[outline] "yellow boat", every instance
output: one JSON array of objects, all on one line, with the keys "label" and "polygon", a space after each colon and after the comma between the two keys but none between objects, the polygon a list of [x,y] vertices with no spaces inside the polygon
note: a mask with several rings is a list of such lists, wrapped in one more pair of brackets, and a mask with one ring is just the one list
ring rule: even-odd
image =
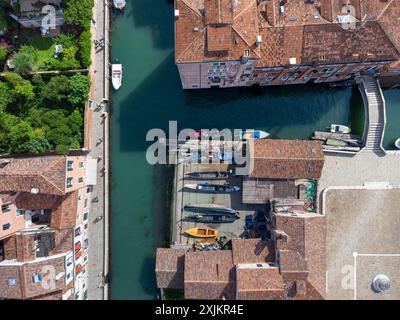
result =
[{"label": "yellow boat", "polygon": [[191,236],[199,238],[213,238],[218,236],[218,230],[209,228],[192,228],[187,230],[186,229],[185,233]]}]

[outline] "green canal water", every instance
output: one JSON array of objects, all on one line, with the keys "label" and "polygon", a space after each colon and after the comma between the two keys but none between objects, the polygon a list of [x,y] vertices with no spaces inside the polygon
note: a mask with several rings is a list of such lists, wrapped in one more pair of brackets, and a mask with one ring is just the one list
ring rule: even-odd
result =
[{"label": "green canal water", "polygon": [[[258,89],[242,89],[191,91],[181,91],[178,73],[174,63],[173,1],[159,0],[156,4],[149,0],[128,0],[124,13],[113,16],[112,31],[112,58],[120,61],[124,66],[123,85],[119,92],[112,94],[111,139],[111,258],[110,293],[112,299],[153,299],[157,294],[154,271],[156,247],[165,245],[168,238],[168,207],[170,171],[162,166],[151,166],[146,163],[145,154],[148,143],[144,140],[148,130],[154,128],[168,129],[168,120],[178,120],[178,128],[257,128],[267,130],[276,138],[308,138],[314,130],[324,130],[330,123],[340,123],[352,126],[354,130],[362,133],[364,118],[361,98],[356,88],[330,89],[326,85],[277,87]],[[388,106],[388,132],[384,143],[389,146],[395,137],[400,136],[400,90],[390,90],[385,93]]]}]

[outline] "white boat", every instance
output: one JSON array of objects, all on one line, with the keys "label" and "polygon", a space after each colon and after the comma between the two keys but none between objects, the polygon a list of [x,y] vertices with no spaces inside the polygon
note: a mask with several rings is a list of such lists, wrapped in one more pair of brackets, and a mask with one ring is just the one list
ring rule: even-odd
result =
[{"label": "white boat", "polygon": [[400,138],[396,140],[395,143],[396,148],[400,149]]},{"label": "white boat", "polygon": [[122,64],[112,64],[112,84],[114,89],[117,90],[121,87],[122,81]]},{"label": "white boat", "polygon": [[126,3],[126,1],[124,0],[113,0],[113,4],[115,8],[121,10],[125,7]]},{"label": "white boat", "polygon": [[351,133],[351,129],[348,127],[343,125],[335,124],[331,124],[330,128],[330,132],[335,133],[343,133],[347,134]]},{"label": "white boat", "polygon": [[251,129],[247,129],[243,131],[240,131],[240,135],[241,139],[263,139],[267,138],[270,134],[267,132],[260,130]]}]

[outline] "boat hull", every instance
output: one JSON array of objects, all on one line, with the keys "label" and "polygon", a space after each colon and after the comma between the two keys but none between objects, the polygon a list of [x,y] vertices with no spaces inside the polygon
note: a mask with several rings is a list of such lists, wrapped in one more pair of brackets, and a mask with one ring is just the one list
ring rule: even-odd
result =
[{"label": "boat hull", "polygon": [[395,145],[397,149],[400,149],[400,138],[395,141]]},{"label": "boat hull", "polygon": [[248,139],[263,139],[267,138],[270,134],[268,132],[260,130],[247,129],[245,130],[240,132],[240,137],[245,140]]},{"label": "boat hull", "polygon": [[197,238],[214,238],[218,236],[218,230],[209,228],[193,228],[185,231],[186,234]]},{"label": "boat hull", "polygon": [[192,215],[185,218],[185,220],[190,222],[209,223],[232,223],[236,221],[239,217],[235,215],[224,215],[218,214],[220,215]]},{"label": "boat hull", "polygon": [[228,193],[240,191],[240,187],[235,185],[231,185],[203,184],[185,184],[185,186],[184,187],[189,189],[194,190],[201,192],[220,193]]},{"label": "boat hull", "polygon": [[233,215],[237,214],[237,211],[231,208],[220,206],[210,204],[206,204],[204,205],[188,205],[184,206],[184,210],[186,211],[212,215],[212,214],[216,215],[221,214]]},{"label": "boat hull", "polygon": [[233,175],[232,172],[228,171],[211,171],[207,172],[192,172],[187,174],[187,176],[191,178],[198,179],[213,180],[224,179],[228,178]]}]

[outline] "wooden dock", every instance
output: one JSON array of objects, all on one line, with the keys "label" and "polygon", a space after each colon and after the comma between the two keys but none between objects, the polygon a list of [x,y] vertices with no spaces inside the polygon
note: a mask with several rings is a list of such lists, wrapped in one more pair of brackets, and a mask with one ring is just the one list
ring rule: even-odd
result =
[{"label": "wooden dock", "polygon": [[330,138],[331,139],[341,140],[341,141],[360,144],[362,143],[362,139],[361,136],[353,134],[337,133],[327,132],[315,131],[313,136],[312,139],[317,140],[325,141]]}]

